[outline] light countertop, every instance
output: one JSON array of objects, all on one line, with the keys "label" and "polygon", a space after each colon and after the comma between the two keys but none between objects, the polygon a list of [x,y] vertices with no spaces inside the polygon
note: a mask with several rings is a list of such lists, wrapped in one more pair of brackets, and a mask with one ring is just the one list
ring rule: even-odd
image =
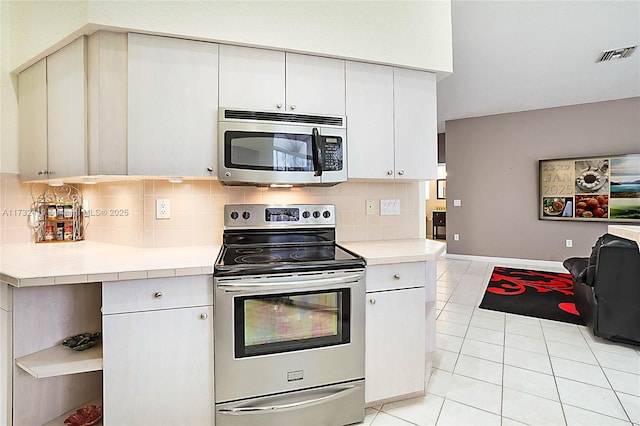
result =
[{"label": "light countertop", "polygon": [[[220,246],[206,246],[159,248],[143,248],[85,241],[71,243],[36,244],[32,243],[4,245],[0,247],[0,280],[16,287],[40,286],[169,277],[190,275],[213,274],[213,266],[220,249]],[[390,240],[351,242],[340,242],[342,246],[363,256],[369,265],[435,260],[444,252],[445,244],[436,241],[425,239],[407,239],[403,240]]]},{"label": "light countertop", "polygon": [[213,274],[213,266],[219,251],[219,246],[176,247],[168,248],[143,248],[86,241],[68,243],[31,243],[6,245],[0,246],[0,280],[17,287],[80,283],[168,277],[189,275]]},{"label": "light countertop", "polygon": [[436,260],[445,250],[446,245],[444,243],[428,239],[418,238],[414,239],[386,240],[371,241],[341,242],[338,244],[364,257],[368,265],[400,263]]}]

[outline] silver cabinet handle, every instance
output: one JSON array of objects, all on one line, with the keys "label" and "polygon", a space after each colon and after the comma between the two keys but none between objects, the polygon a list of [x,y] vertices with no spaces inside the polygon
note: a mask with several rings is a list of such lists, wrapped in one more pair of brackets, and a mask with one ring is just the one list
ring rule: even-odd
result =
[{"label": "silver cabinet handle", "polygon": [[290,109],[293,110],[297,109],[296,108],[296,106],[297,105],[294,104],[290,105]]},{"label": "silver cabinet handle", "polygon": [[154,298],[158,298],[162,297],[163,293],[161,292],[157,292],[155,293],[154,294]]},{"label": "silver cabinet handle", "polygon": [[391,176],[392,174],[393,176],[393,171],[392,170],[388,170],[387,173],[387,175]]},{"label": "silver cabinet handle", "polygon": [[375,305],[376,303],[376,299],[369,299],[369,303],[372,305]]},{"label": "silver cabinet handle", "polygon": [[405,175],[404,174],[404,171],[402,170],[397,173],[401,176]]},{"label": "silver cabinet handle", "polygon": [[282,107],[282,105],[283,104],[280,103],[276,104],[276,108],[279,109],[283,108]]},{"label": "silver cabinet handle", "polygon": [[201,313],[200,317],[202,320],[206,320],[208,318],[208,314],[206,313]]},{"label": "silver cabinet handle", "polygon": [[38,175],[45,175],[49,174],[49,171],[45,169],[45,170],[38,171]]},{"label": "silver cabinet handle", "polygon": [[399,279],[401,278],[400,274],[394,274],[394,279],[398,280]]}]

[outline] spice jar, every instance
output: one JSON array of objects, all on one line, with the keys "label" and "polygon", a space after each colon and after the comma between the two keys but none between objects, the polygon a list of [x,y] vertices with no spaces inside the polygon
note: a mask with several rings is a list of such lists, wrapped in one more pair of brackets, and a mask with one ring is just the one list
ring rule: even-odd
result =
[{"label": "spice jar", "polygon": [[56,219],[57,217],[57,213],[56,204],[49,204],[48,207],[47,213],[47,217],[50,219]]},{"label": "spice jar", "polygon": [[73,240],[73,224],[68,222],[64,224],[64,240]]},{"label": "spice jar", "polygon": [[72,219],[73,217],[73,208],[72,204],[65,204],[64,207],[64,218],[67,219]]},{"label": "spice jar", "polygon": [[53,225],[49,224],[45,226],[45,241],[50,241],[54,240],[55,236],[55,230]]},{"label": "spice jar", "polygon": [[60,241],[64,240],[64,222],[58,222],[56,226],[56,230],[55,239]]},{"label": "spice jar", "polygon": [[59,219],[64,219],[64,205],[62,204],[57,204],[56,207],[56,218]]}]

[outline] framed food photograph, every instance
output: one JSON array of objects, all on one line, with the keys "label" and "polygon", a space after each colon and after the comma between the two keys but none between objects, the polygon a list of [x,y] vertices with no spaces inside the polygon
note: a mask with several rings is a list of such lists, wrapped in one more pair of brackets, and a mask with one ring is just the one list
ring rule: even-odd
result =
[{"label": "framed food photograph", "polygon": [[539,218],[545,220],[569,220],[619,222],[640,222],[640,154],[627,154],[597,157],[539,160]]}]

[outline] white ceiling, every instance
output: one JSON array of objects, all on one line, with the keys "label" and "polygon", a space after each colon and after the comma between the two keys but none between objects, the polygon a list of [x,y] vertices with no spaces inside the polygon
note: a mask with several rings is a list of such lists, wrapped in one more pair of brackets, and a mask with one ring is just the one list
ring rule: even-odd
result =
[{"label": "white ceiling", "polygon": [[484,1],[452,0],[453,62],[453,74],[438,82],[438,132],[445,132],[445,121],[456,119],[626,98],[640,96],[640,47],[628,58],[599,63],[595,62],[601,51],[636,45],[640,45],[640,0],[594,1],[581,0],[553,1]]}]

